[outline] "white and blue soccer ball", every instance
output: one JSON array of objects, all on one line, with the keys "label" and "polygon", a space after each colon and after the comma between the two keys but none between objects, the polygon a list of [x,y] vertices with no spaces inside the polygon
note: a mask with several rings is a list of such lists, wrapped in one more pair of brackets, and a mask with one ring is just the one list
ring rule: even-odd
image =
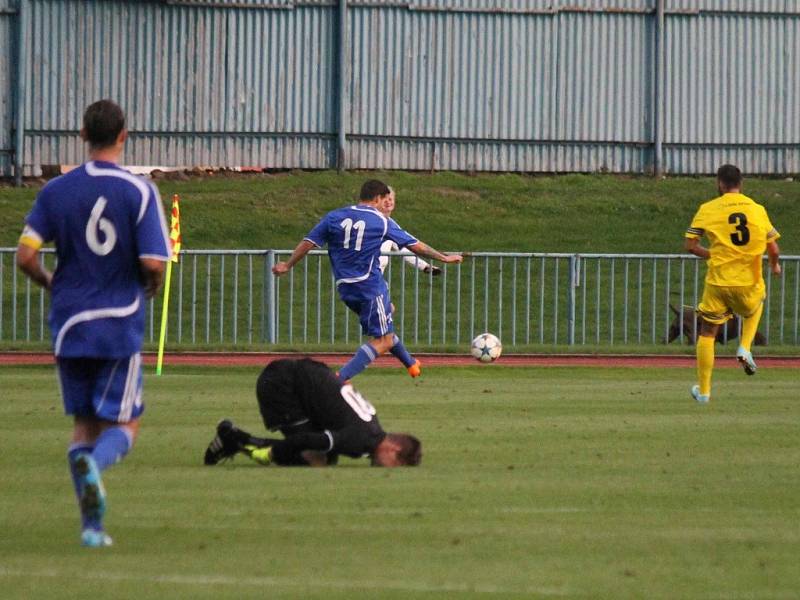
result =
[{"label": "white and blue soccer ball", "polygon": [[481,334],[474,338],[471,344],[471,353],[473,357],[482,362],[492,362],[496,360],[501,356],[502,350],[502,345],[498,337],[488,332]]}]

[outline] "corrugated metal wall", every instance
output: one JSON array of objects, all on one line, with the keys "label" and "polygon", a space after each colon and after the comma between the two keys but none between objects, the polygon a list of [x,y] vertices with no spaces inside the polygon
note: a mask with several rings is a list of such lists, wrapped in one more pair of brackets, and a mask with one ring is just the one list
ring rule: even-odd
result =
[{"label": "corrugated metal wall", "polygon": [[[800,3],[796,0],[665,0],[663,95],[656,97],[656,0],[354,0],[347,9],[344,164],[349,168],[433,169],[546,172],[581,171],[646,172],[653,170],[655,134],[663,132],[663,170],[672,173],[713,172],[721,161],[737,161],[747,173],[800,173]],[[275,168],[330,168],[338,165],[339,101],[339,7],[333,0],[25,0],[24,163],[29,170],[44,164],[81,162],[84,150],[76,134],[84,106],[101,96],[117,99],[128,112],[131,141],[126,157],[128,164],[243,166]],[[12,13],[20,0],[0,0],[0,51],[0,126],[0,149],[13,147],[14,43],[17,17]],[[0,171],[10,174],[9,154],[0,154]]]},{"label": "corrugated metal wall", "polygon": [[65,2],[61,0],[31,1],[29,50],[31,61],[25,116],[27,139],[25,164],[80,161],[81,142],[68,133],[78,128],[82,110],[94,100],[103,97],[116,98],[127,111],[132,140],[125,159],[132,164],[187,165],[269,165],[316,168],[332,164],[335,95],[332,90],[334,21],[330,8],[304,8],[292,10],[239,10],[223,8],[172,7],[156,3],[94,2]]},{"label": "corrugated metal wall", "polygon": [[12,172],[12,160],[14,144],[12,136],[14,109],[14,63],[15,46],[14,41],[16,33],[16,0],[0,0],[0,176],[7,175]]},{"label": "corrugated metal wall", "polygon": [[736,161],[748,172],[777,173],[795,173],[800,171],[800,26],[800,19],[776,15],[712,14],[700,16],[676,16],[667,20],[665,89],[664,118],[667,170],[674,172],[712,172],[721,161]]}]

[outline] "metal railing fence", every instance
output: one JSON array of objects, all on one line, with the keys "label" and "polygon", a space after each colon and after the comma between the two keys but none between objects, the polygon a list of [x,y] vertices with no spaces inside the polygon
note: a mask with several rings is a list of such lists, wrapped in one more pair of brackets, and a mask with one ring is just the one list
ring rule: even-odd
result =
[{"label": "metal railing fence", "polygon": [[[441,265],[441,274],[435,277],[406,264],[398,253],[392,253],[385,276],[390,285],[396,331],[408,345],[447,348],[466,345],[476,334],[489,330],[499,336],[507,350],[537,345],[576,345],[655,344],[664,342],[674,321],[678,325],[680,338],[675,343],[685,343],[682,319],[676,319],[671,307],[696,306],[702,292],[704,269],[701,261],[687,254],[593,254],[473,252],[459,265]],[[167,331],[167,342],[189,346],[352,344],[362,340],[357,318],[338,299],[325,251],[314,250],[285,277],[274,278],[270,267],[290,254],[290,250],[185,250],[173,269]],[[50,297],[15,269],[14,248],[0,248],[0,342],[48,340],[47,315]],[[760,329],[770,344],[799,345],[800,256],[782,256],[783,277],[765,276],[768,291]],[[148,302],[146,341],[158,341],[162,296]],[[53,250],[44,250],[40,257],[51,270],[55,262]]]}]

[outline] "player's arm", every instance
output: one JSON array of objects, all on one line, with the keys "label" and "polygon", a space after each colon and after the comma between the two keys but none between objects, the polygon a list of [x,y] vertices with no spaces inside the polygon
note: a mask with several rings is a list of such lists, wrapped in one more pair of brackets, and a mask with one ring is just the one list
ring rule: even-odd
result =
[{"label": "player's arm", "polygon": [[148,299],[154,297],[160,289],[163,283],[166,261],[154,258],[140,257],[139,260],[141,277],[145,295]]},{"label": "player's arm", "polygon": [[[153,298],[163,285],[166,263],[172,256],[172,250],[163,207],[157,187],[148,181],[147,186],[149,190],[143,215],[136,224],[135,235],[138,253],[140,280],[144,289],[145,298]],[[135,210],[136,205],[132,203],[132,209]]]},{"label": "player's arm", "polygon": [[17,249],[16,258],[17,265],[22,272],[37,284],[48,290],[51,288],[52,277],[52,273],[43,266],[39,259],[39,248],[42,242],[32,241],[24,232]]},{"label": "player's arm", "polygon": [[425,273],[432,273],[432,275],[437,276],[441,274],[441,269],[432,265],[404,249],[402,253],[403,255],[403,260],[408,264]]},{"label": "player's arm", "polygon": [[289,259],[286,261],[277,263],[273,266],[272,271],[276,276],[280,276],[289,272],[293,266],[305,257],[316,245],[316,244],[306,238],[297,245]]},{"label": "player's arm", "polygon": [[446,263],[462,263],[463,257],[459,254],[445,255],[424,243],[425,242],[417,241],[416,243],[406,246],[411,252],[421,257],[434,259]]},{"label": "player's arm", "polygon": [[763,214],[767,231],[767,245],[766,247],[770,268],[773,275],[780,276],[782,272],[782,269],[779,262],[780,252],[777,242],[777,240],[781,237],[780,234],[770,221],[765,209],[762,208]]},{"label": "player's arm", "polygon": [[707,223],[705,205],[702,205],[698,210],[694,216],[690,225],[685,232],[684,248],[687,252],[704,259],[710,258],[710,251],[701,245],[701,239],[704,234]]},{"label": "player's arm", "polygon": [[387,229],[385,237],[395,242],[399,247],[408,249],[418,256],[438,260],[445,263],[462,263],[463,257],[459,254],[446,255],[439,252],[411,235],[400,227],[392,218],[387,219]]},{"label": "player's arm", "polygon": [[710,256],[710,251],[706,248],[702,246],[700,242],[700,238],[692,237],[686,237],[684,246],[686,251],[694,255],[707,260]]},{"label": "player's arm", "polygon": [[778,277],[782,272],[781,266],[779,262],[780,252],[778,245],[776,241],[769,241],[767,244],[767,251],[771,272]]},{"label": "player's arm", "polygon": [[37,196],[30,214],[26,218],[24,227],[19,239],[16,257],[17,266],[24,274],[37,284],[46,289],[51,289],[53,274],[44,267],[40,260],[40,250],[44,243],[53,239],[53,230],[50,224],[49,213],[47,209],[48,203],[48,193],[49,185],[45,187]]}]

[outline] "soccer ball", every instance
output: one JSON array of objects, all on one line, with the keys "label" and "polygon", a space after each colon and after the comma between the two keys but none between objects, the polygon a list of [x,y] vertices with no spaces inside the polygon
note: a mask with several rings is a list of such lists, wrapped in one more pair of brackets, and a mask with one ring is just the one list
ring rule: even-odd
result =
[{"label": "soccer ball", "polygon": [[471,344],[471,353],[473,357],[482,362],[492,362],[499,358],[502,352],[502,345],[499,339],[494,335],[490,333],[483,333],[474,338]]}]

